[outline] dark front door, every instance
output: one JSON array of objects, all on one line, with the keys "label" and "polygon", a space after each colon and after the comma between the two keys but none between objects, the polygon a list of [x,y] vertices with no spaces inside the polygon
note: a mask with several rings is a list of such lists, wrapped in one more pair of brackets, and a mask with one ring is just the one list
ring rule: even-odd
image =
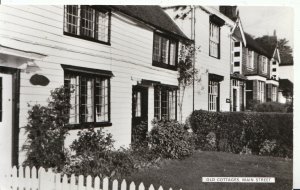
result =
[{"label": "dark front door", "polygon": [[133,86],[132,91],[132,135],[131,139],[132,143],[137,143],[144,140],[146,136],[148,129],[148,123],[147,125],[148,117],[148,88],[140,86]]},{"label": "dark front door", "polygon": [[233,89],[233,111],[237,111],[237,90],[235,89]]}]

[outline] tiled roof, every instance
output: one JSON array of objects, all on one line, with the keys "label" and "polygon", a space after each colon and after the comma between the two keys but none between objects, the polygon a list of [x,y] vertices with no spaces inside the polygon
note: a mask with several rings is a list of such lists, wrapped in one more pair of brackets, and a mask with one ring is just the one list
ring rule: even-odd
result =
[{"label": "tiled roof", "polygon": [[168,32],[176,36],[189,40],[189,39],[180,29],[174,22],[163,10],[160,6],[156,6],[132,5],[111,5],[110,7],[115,10],[118,11],[122,12],[122,13],[135,18],[136,19],[152,26],[156,28],[165,32]]},{"label": "tiled roof", "polygon": [[249,34],[245,32],[245,35],[247,46],[248,47],[253,50],[256,51],[256,52],[268,57],[269,58],[271,58],[273,54],[273,51],[271,55],[263,48],[261,44],[253,39],[250,34]]}]

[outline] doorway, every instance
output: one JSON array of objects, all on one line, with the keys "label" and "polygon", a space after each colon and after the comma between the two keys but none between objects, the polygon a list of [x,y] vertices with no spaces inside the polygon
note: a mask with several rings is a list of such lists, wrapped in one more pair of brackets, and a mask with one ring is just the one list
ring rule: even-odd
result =
[{"label": "doorway", "polygon": [[133,143],[137,143],[142,141],[145,140],[148,129],[148,122],[147,124],[148,118],[148,88],[146,87],[136,85],[132,87],[132,121],[131,142]]}]

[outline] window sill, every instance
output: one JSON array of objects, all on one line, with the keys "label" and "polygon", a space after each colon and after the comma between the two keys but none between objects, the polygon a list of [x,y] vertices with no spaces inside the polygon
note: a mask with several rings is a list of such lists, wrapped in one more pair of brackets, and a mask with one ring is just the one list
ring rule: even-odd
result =
[{"label": "window sill", "polygon": [[253,70],[255,69],[251,67],[246,66],[248,67],[246,67],[247,69],[248,70],[254,71]]},{"label": "window sill", "polygon": [[208,55],[211,57],[216,59],[220,59],[220,57],[218,56]]},{"label": "window sill", "polygon": [[177,66],[175,65],[170,65],[154,61],[152,62],[152,66],[158,67],[162,68],[176,71],[177,70]]},{"label": "window sill", "polygon": [[106,45],[111,46],[111,45],[110,41],[106,42],[94,39],[94,38],[89,37],[85,36],[77,35],[70,33],[64,31],[63,33],[64,35],[76,38],[85,40],[94,42]]},{"label": "window sill", "polygon": [[70,130],[86,129],[90,128],[90,127],[94,128],[99,127],[108,127],[112,126],[112,123],[110,122],[99,122],[97,123],[91,122],[89,123],[75,124],[71,124],[67,125],[67,128]]}]

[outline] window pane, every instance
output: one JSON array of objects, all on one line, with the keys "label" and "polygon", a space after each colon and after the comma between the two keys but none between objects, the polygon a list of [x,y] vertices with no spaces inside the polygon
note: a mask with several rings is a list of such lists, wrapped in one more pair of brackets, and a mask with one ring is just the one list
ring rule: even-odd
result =
[{"label": "window pane", "polygon": [[209,95],[208,101],[209,101],[208,105],[209,111],[217,111],[217,103],[218,105],[217,99],[219,94],[218,93],[218,82],[213,81],[209,81],[209,86],[208,97]]},{"label": "window pane", "polygon": [[92,122],[94,121],[93,106],[94,102],[93,97],[93,79],[91,78],[85,77],[81,77],[81,83],[80,87],[81,97],[81,110],[80,108],[81,114],[81,121],[84,122]]},{"label": "window pane", "polygon": [[161,117],[166,119],[170,119],[168,117],[168,95],[166,90],[162,90],[161,93]]},{"label": "window pane", "polygon": [[65,18],[65,31],[73,34],[77,34],[78,28],[79,10],[77,5],[67,5],[69,6],[65,6],[65,13],[66,11]]},{"label": "window pane", "polygon": [[95,97],[96,115],[96,122],[103,122],[108,121],[108,79],[98,78],[96,78],[96,85],[95,90],[96,88]]},{"label": "window pane", "polygon": [[170,41],[170,65],[175,65],[176,61],[176,42],[172,41]]},{"label": "window pane", "polygon": [[162,61],[160,60],[161,54],[161,37],[157,35],[154,35],[154,39],[153,52],[153,60],[158,62]]},{"label": "window pane", "polygon": [[71,107],[69,111],[70,116],[69,121],[70,124],[78,124],[79,122],[79,76],[68,74],[65,77],[65,86],[70,88],[71,89],[70,100]]},{"label": "window pane", "polygon": [[81,35],[90,37],[94,37],[94,28],[95,24],[94,22],[95,10],[87,6],[81,6]]},{"label": "window pane", "polygon": [[160,99],[161,97],[161,93],[159,92],[161,92],[159,88],[155,88],[154,91],[154,117],[156,117],[159,121],[161,118],[161,103]]},{"label": "window pane", "polygon": [[95,38],[99,40],[107,42],[108,40],[108,33],[109,27],[108,29],[109,23],[109,13],[107,12],[97,12],[96,17],[96,34]]},{"label": "window pane", "polygon": [[168,64],[169,47],[169,40],[165,38],[162,38],[162,58],[161,56],[162,61],[164,64]]},{"label": "window pane", "polygon": [[141,92],[136,92],[135,95],[135,99],[134,97],[135,103],[135,117],[141,117]]}]

